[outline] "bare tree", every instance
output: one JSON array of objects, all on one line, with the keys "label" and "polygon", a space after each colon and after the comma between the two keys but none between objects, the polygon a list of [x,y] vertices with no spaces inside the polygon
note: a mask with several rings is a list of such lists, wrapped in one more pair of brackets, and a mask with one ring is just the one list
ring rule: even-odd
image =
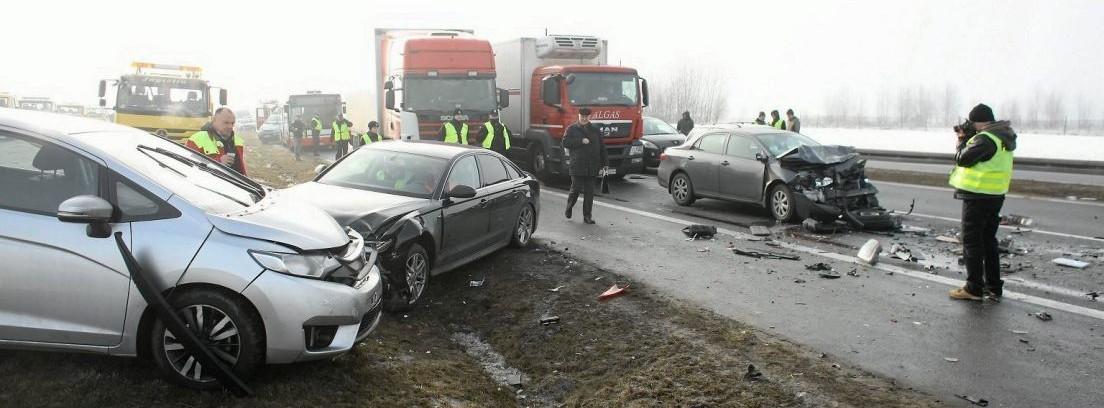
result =
[{"label": "bare tree", "polygon": [[893,99],[892,95],[888,88],[883,88],[879,90],[876,101],[875,116],[879,127],[885,127],[889,122],[892,109]]},{"label": "bare tree", "polygon": [[1047,128],[1051,130],[1064,129],[1065,122],[1066,118],[1064,98],[1058,92],[1052,91],[1047,94],[1043,110],[1047,120]]},{"label": "bare tree", "polygon": [[958,115],[959,105],[959,100],[958,89],[949,84],[946,84],[944,89],[942,102],[940,107],[943,115],[943,123],[940,123],[941,126],[949,125],[955,123]]},{"label": "bare tree", "polygon": [[728,108],[728,79],[726,71],[719,67],[708,67],[686,64],[674,70],[672,74],[658,77],[650,83],[651,99],[648,114],[668,122],[676,122],[681,116],[682,112],[689,111],[697,123],[715,123],[722,118]]}]

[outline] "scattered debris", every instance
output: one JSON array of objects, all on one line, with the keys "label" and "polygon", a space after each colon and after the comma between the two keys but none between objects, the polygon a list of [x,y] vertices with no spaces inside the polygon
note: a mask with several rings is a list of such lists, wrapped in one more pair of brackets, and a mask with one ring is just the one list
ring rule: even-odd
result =
[{"label": "scattered debris", "polygon": [[932,231],[930,228],[919,227],[905,224],[900,225],[900,231],[904,233],[910,233],[922,236],[925,236]]},{"label": "scattered debris", "polygon": [[647,178],[645,177],[637,174],[633,174],[628,176],[628,179],[635,180],[642,180]]},{"label": "scattered debris", "polygon": [[1056,258],[1051,261],[1058,265],[1080,269],[1084,269],[1090,265],[1088,262],[1085,262],[1067,258]]},{"label": "scattered debris", "polygon": [[847,274],[849,276],[855,277],[859,277],[859,274],[857,268],[853,268],[845,274]]},{"label": "scattered debris", "polygon": [[557,316],[546,316],[540,318],[540,324],[546,326],[557,323],[559,323],[561,317]]},{"label": "scattered debris", "polygon": [[620,287],[614,284],[606,291],[599,295],[598,300],[605,300],[620,296],[626,292],[628,285],[624,287]]},{"label": "scattered debris", "polygon": [[960,244],[960,240],[958,238],[950,236],[942,235],[940,235],[935,237],[936,240],[942,242],[956,244]]},{"label": "scattered debris", "polygon": [[1018,215],[1001,215],[1000,225],[1007,225],[1029,227],[1034,225],[1034,219],[1030,217]]},{"label": "scattered debris", "polygon": [[745,381],[762,381],[766,380],[765,376],[752,364],[749,363],[744,377]]},{"label": "scattered debris", "polygon": [[469,287],[480,287],[484,285],[485,283],[485,278],[477,281],[475,280],[470,281],[469,283]]},{"label": "scattered debris", "polygon": [[767,251],[762,252],[753,250],[746,250],[734,247],[730,247],[729,249],[738,255],[764,259],[794,260],[800,260],[799,256]]},{"label": "scattered debris", "polygon": [[862,246],[858,252],[857,257],[864,262],[868,264],[873,265],[877,263],[878,257],[881,250],[881,246],[880,242],[874,239],[870,239]]},{"label": "scattered debris", "polygon": [[794,280],[794,283],[798,284],[802,284],[807,282],[804,279],[798,278]]},{"label": "scattered debris", "polygon": [[1028,344],[1030,343],[1029,340],[1021,338],[1022,339],[1018,339],[1020,343]]},{"label": "scattered debris", "polygon": [[805,265],[805,269],[812,271],[830,271],[833,269],[831,265],[822,262],[818,263]]},{"label": "scattered debris", "polygon": [[1029,315],[1034,316],[1040,320],[1045,321],[1051,321],[1053,318],[1049,313],[1045,312],[1037,312]]},{"label": "scattered debris", "polygon": [[770,229],[768,227],[760,225],[753,225],[749,227],[749,228],[752,235],[762,237],[771,235]]},{"label": "scattered debris", "polygon": [[685,226],[682,231],[686,236],[695,240],[700,239],[711,239],[717,234],[717,230],[716,226],[697,224]]},{"label": "scattered debris", "polygon": [[956,395],[960,398],[970,402],[975,405],[983,407],[987,407],[990,402],[985,399],[973,397],[966,395]]},{"label": "scattered debris", "polygon": [[802,223],[803,229],[808,232],[818,234],[834,234],[842,230],[844,230],[849,227],[846,223],[832,222],[821,222],[811,218],[807,218]]},{"label": "scattered debris", "polygon": [[1025,335],[1030,333],[1028,331],[1016,330],[1011,330],[1012,333],[1020,335]]},{"label": "scattered debris", "polygon": [[950,357],[944,357],[944,360],[948,362],[956,363],[960,361],[959,360],[958,358]]},{"label": "scattered debris", "polygon": [[912,251],[904,245],[900,243],[893,243],[891,246],[889,251],[892,257],[908,262],[912,262],[916,260],[912,253]]},{"label": "scattered debris", "polygon": [[841,277],[839,274],[831,271],[824,271],[819,273],[820,278],[831,279],[837,279]]},{"label": "scattered debris", "polygon": [[1084,294],[1090,298],[1091,299],[1089,300],[1094,302],[1098,300],[1096,299],[1101,296],[1099,292],[1095,291],[1091,292]]},{"label": "scattered debris", "polygon": [[710,252],[710,248],[706,247],[705,247],[697,249],[699,250],[696,251],[702,253]]}]

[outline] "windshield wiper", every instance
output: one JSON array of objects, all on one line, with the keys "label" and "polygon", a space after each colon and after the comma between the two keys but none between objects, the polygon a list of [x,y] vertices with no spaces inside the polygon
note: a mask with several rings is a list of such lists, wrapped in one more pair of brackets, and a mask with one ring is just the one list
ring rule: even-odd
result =
[{"label": "windshield wiper", "polygon": [[174,159],[192,167],[197,168],[222,180],[232,184],[249,192],[256,197],[257,200],[265,196],[265,192],[264,187],[247,179],[243,181],[226,173],[210,167],[207,163],[194,160],[180,154],[172,152],[160,147],[155,148],[143,145],[138,145],[137,148],[141,150],[152,151]]}]

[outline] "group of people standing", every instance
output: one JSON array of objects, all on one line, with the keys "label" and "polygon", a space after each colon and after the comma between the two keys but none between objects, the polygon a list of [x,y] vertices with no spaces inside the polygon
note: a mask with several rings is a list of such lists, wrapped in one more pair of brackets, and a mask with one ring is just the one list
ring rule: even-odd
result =
[{"label": "group of people standing", "polygon": [[778,110],[772,110],[770,114],[771,118],[770,122],[767,122],[765,112],[760,111],[754,122],[756,124],[770,126],[777,129],[788,130],[799,134],[801,125],[799,118],[795,116],[793,109],[787,109],[786,114],[786,118],[784,121],[780,116]]}]

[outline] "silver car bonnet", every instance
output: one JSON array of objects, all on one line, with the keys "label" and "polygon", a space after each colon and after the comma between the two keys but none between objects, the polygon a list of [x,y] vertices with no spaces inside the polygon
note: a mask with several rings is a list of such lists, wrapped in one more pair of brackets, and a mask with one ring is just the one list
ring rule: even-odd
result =
[{"label": "silver car bonnet", "polygon": [[278,191],[269,191],[265,198],[259,202],[238,212],[223,214],[208,214],[207,217],[216,228],[225,233],[285,244],[304,251],[335,248],[349,243],[349,237],[333,218],[321,209],[309,204],[283,197]]}]

